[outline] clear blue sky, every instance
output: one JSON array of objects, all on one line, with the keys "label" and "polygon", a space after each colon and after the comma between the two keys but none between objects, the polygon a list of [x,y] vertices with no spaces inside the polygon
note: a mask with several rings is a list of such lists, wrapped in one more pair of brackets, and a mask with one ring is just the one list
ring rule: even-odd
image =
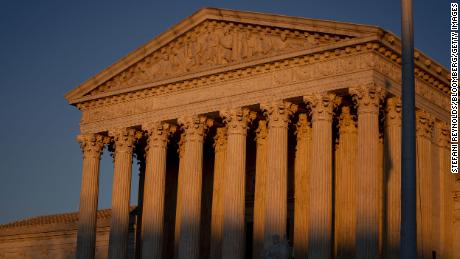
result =
[{"label": "clear blue sky", "polygon": [[[79,131],[78,126],[80,115],[76,108],[67,104],[64,94],[84,81],[202,7],[206,6],[245,10],[376,25],[400,35],[400,11],[399,1],[355,0],[289,1],[285,0],[203,1],[129,1],[1,0],[0,5],[0,223],[37,215],[76,211],[78,207],[81,178],[81,153],[75,138]],[[414,0],[415,46],[446,66],[449,61],[449,0]],[[112,162],[106,151],[102,160],[99,208],[110,207],[112,179]],[[133,173],[132,203],[136,203],[137,191],[137,174]]]}]

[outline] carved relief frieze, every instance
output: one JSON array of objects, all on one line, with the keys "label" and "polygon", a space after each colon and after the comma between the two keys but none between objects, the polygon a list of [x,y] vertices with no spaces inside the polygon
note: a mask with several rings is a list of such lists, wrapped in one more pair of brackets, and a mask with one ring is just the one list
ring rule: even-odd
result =
[{"label": "carved relief frieze", "polygon": [[106,82],[87,95],[93,95],[119,89],[178,76],[192,72],[200,71],[268,56],[273,56],[285,53],[312,48],[350,38],[343,36],[304,31],[283,29],[272,27],[251,25],[208,20],[144,58],[137,63]]}]

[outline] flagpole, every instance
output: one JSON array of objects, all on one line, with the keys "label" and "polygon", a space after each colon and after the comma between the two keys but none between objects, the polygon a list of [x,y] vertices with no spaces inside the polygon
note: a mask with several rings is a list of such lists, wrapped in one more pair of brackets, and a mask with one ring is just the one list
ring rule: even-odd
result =
[{"label": "flagpole", "polygon": [[402,39],[402,140],[401,147],[402,153],[401,166],[402,170],[401,181],[401,237],[400,242],[401,258],[416,259],[417,251],[416,237],[417,233],[416,212],[416,152],[415,107],[414,63],[414,52],[412,0],[401,0],[401,5],[402,23],[401,27]]}]

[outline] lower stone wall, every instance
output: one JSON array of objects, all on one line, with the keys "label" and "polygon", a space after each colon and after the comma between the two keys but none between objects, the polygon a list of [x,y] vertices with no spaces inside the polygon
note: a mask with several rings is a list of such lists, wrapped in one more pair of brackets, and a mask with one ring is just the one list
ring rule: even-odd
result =
[{"label": "lower stone wall", "polygon": [[[77,218],[75,221],[65,222],[43,223],[25,224],[20,222],[13,226],[0,225],[0,259],[16,259],[20,258],[29,259],[41,259],[45,258],[54,259],[70,259],[76,257]],[[96,252],[95,259],[104,259],[108,258],[108,252],[110,225],[110,216],[102,218],[98,218],[97,227]],[[130,225],[129,252],[129,258],[135,259],[135,231],[136,227],[135,222],[135,215],[131,215]],[[51,216],[44,216],[59,218],[60,214]],[[30,218],[28,221],[34,220]]]}]

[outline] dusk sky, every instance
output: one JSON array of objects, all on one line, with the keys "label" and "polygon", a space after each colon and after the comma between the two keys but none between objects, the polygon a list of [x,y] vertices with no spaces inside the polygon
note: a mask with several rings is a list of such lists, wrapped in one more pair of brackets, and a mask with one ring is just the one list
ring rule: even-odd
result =
[{"label": "dusk sky", "polygon": [[[27,217],[58,213],[78,211],[81,179],[82,154],[75,137],[79,132],[80,112],[65,101],[64,94],[156,36],[203,7],[212,7],[272,13],[286,15],[376,25],[400,35],[400,1],[355,0],[289,1],[285,0],[231,1],[129,1],[1,0],[0,6],[0,224]],[[449,63],[449,32],[450,2],[446,0],[414,0],[415,44],[417,48],[447,67]],[[100,176],[99,208],[110,208],[113,167],[109,153],[105,150],[102,160]],[[137,171],[133,171],[131,202],[136,205],[138,176]]]}]

